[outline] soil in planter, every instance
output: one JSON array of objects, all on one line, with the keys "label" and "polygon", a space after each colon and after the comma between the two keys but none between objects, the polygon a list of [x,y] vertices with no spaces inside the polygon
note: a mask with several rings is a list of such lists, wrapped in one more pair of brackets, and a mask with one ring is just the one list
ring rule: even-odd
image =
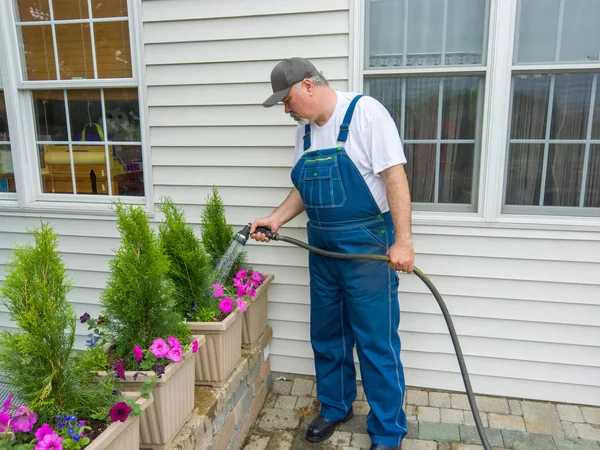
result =
[{"label": "soil in planter", "polygon": [[86,421],[86,426],[91,427],[91,430],[86,430],[85,435],[90,438],[91,442],[96,438],[104,431],[110,426],[110,423],[102,421],[92,419]]}]

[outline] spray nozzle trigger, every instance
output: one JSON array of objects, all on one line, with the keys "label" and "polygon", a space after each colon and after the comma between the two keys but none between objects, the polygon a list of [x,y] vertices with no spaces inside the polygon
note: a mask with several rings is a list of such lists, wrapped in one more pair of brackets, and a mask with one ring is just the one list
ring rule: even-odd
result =
[{"label": "spray nozzle trigger", "polygon": [[273,233],[270,228],[271,227],[258,227],[255,229],[255,233],[263,233],[269,239],[276,239],[276,237],[277,233]]}]

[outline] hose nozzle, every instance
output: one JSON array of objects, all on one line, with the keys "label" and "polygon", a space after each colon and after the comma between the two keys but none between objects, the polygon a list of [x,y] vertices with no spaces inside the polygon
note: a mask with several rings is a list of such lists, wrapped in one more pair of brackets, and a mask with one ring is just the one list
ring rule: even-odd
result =
[{"label": "hose nozzle", "polygon": [[244,228],[237,233],[234,239],[238,242],[244,245],[246,244],[249,237],[250,231],[250,227],[251,226],[248,225],[244,226]]}]

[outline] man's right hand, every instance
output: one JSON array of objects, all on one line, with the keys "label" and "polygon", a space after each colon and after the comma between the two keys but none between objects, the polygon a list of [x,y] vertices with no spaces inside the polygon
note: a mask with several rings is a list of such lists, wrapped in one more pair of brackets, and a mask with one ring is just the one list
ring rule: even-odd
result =
[{"label": "man's right hand", "polygon": [[266,218],[260,218],[255,220],[252,224],[250,230],[250,237],[255,240],[261,242],[269,242],[269,240],[264,233],[256,233],[255,231],[257,227],[266,227],[270,228],[272,232],[277,232],[281,225],[272,217],[268,217]]}]

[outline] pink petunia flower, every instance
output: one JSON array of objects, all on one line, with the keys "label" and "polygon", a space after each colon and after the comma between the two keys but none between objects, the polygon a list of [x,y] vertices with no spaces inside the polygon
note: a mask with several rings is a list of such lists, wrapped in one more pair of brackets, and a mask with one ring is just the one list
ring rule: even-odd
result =
[{"label": "pink petunia flower", "polygon": [[43,440],[37,443],[35,450],[63,450],[63,446],[62,443],[64,439],[55,433],[51,433],[53,434],[48,434],[44,436]]},{"label": "pink petunia flower", "polygon": [[37,422],[37,414],[25,406],[20,406],[16,413],[12,418],[10,422],[10,427],[15,431],[25,432],[29,432],[33,429],[33,425]]},{"label": "pink petunia flower", "polygon": [[3,406],[2,413],[5,413],[10,409],[13,397],[13,395],[14,394],[10,393],[7,398],[7,399],[3,404]]},{"label": "pink petunia flower", "polygon": [[251,279],[259,283],[261,281],[264,279],[261,273],[257,271],[254,271],[251,275]]},{"label": "pink petunia flower", "polygon": [[8,413],[0,413],[0,433],[4,432],[7,428],[11,418],[11,415]]},{"label": "pink petunia flower", "polygon": [[224,313],[228,313],[232,310],[233,306],[233,302],[231,298],[225,297],[220,301],[219,307]]},{"label": "pink petunia flower", "polygon": [[138,362],[142,360],[143,356],[143,351],[139,346],[135,345],[134,346],[133,350],[134,356],[134,357]]},{"label": "pink petunia flower", "polygon": [[168,342],[171,347],[181,349],[182,347],[180,343],[176,337],[171,336],[168,338]]},{"label": "pink petunia flower", "polygon": [[118,377],[119,378],[123,380],[127,380],[126,379],[125,373],[123,365],[123,361],[120,361],[116,364],[115,369],[116,373]]},{"label": "pink petunia flower", "polygon": [[197,340],[194,340],[192,344],[192,353],[196,353],[198,350],[199,345]]},{"label": "pink petunia flower", "polygon": [[46,435],[53,434],[54,432],[52,428],[49,424],[45,423],[35,432],[35,437],[40,441],[42,441]]},{"label": "pink petunia flower", "polygon": [[220,284],[214,284],[212,285],[213,289],[213,293],[215,297],[221,297],[225,295],[223,286]]},{"label": "pink petunia flower", "polygon": [[244,280],[247,276],[247,270],[242,269],[237,272],[235,278],[242,280]]},{"label": "pink petunia flower", "polygon": [[244,313],[247,309],[247,306],[244,300],[240,298],[238,298],[236,299],[238,308],[240,308]]},{"label": "pink petunia flower", "polygon": [[249,288],[248,290],[247,288],[246,294],[251,297],[254,297],[256,294],[256,290],[253,288]]},{"label": "pink petunia flower", "polygon": [[151,344],[150,350],[157,358],[161,358],[166,356],[168,353],[170,349],[169,345],[162,339],[158,338],[154,340],[152,346]]},{"label": "pink petunia flower", "polygon": [[247,287],[245,286],[240,286],[242,287],[238,287],[237,294],[238,297],[241,297],[245,295],[247,290]]},{"label": "pink petunia flower", "polygon": [[118,422],[116,421],[125,422],[132,410],[126,402],[119,402],[112,407],[109,412],[112,422]]},{"label": "pink petunia flower", "polygon": [[233,285],[238,288],[244,285],[243,281],[241,279],[235,278],[233,280]]},{"label": "pink petunia flower", "polygon": [[167,353],[167,358],[172,361],[177,362],[181,361],[182,357],[182,348],[180,347],[174,347]]}]

